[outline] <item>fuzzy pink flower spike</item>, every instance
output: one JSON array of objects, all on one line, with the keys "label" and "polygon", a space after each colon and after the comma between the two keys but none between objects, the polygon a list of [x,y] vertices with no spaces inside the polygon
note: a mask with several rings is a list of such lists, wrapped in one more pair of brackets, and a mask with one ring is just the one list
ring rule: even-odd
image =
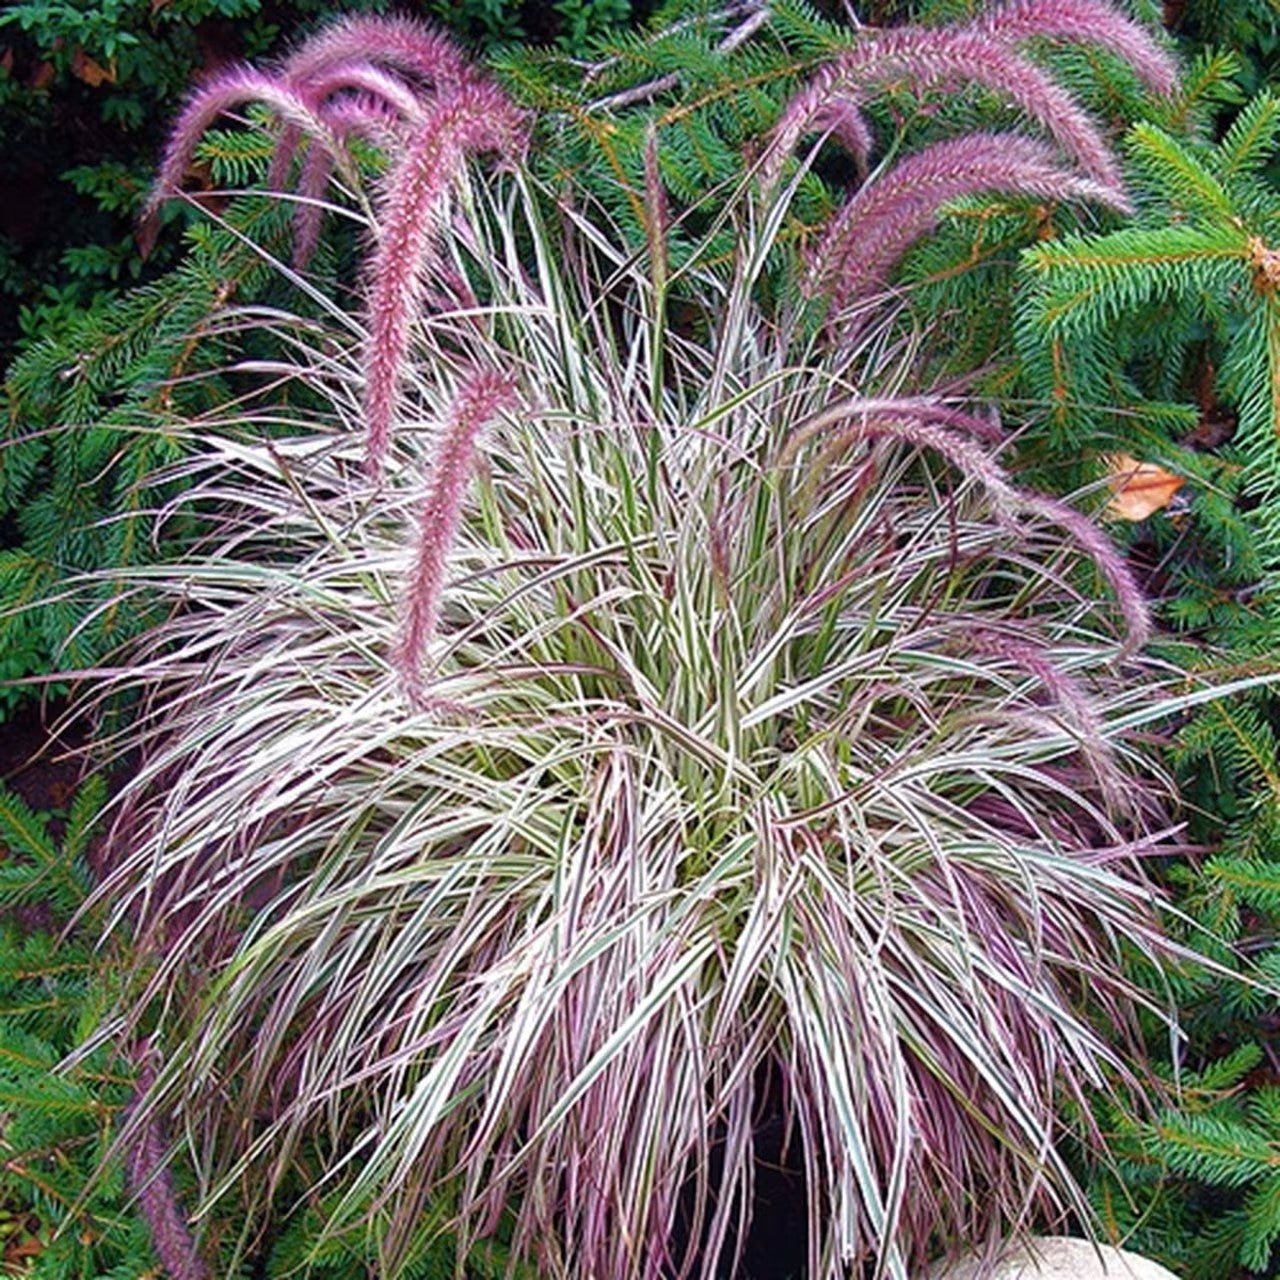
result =
[{"label": "fuzzy pink flower spike", "polygon": [[1100,0],[1012,0],[1006,5],[965,26],[933,28],[908,27],[866,32],[856,45],[827,65],[792,99],[775,127],[760,177],[766,189],[779,176],[783,162],[805,134],[823,128],[847,148],[862,173],[874,141],[860,109],[873,86],[904,82],[922,90],[953,83],[973,82],[1011,100],[1044,129],[1099,187],[1107,189],[1109,202],[1123,208],[1125,197],[1119,167],[1101,131],[1070,94],[1013,46],[1029,38],[1090,40],[1127,59],[1147,84],[1164,93],[1174,84],[1175,69],[1171,59],[1141,27],[1125,19]]},{"label": "fuzzy pink flower spike", "polygon": [[821,69],[809,84],[791,99],[772,131],[768,151],[761,168],[761,183],[768,189],[781,174],[785,162],[806,134],[816,132],[829,133],[852,157],[858,177],[865,177],[874,145],[871,130],[862,114],[858,95],[844,83],[836,68],[829,67]]},{"label": "fuzzy pink flower spike", "polygon": [[[168,1166],[169,1145],[159,1121],[154,1118],[146,1122],[125,1155],[125,1176],[130,1193],[135,1196],[148,1227],[154,1252],[170,1280],[208,1280],[209,1273],[197,1249],[179,1201],[173,1175]],[[155,1084],[155,1072],[145,1064],[138,1074],[134,1099],[126,1110],[126,1116]]]},{"label": "fuzzy pink flower spike", "polygon": [[449,37],[429,26],[409,18],[355,14],[334,23],[310,38],[283,63],[282,74],[290,83],[301,85],[338,64],[357,62],[385,67],[398,73],[413,76],[442,93],[480,79],[480,73],[472,66]]},{"label": "fuzzy pink flower spike", "polygon": [[[426,104],[420,86],[448,93],[460,84],[477,80],[480,76],[447,36],[413,19],[393,16],[353,15],[336,22],[312,36],[284,61],[279,72],[282,80],[303,96],[312,97],[333,92],[333,77],[345,68],[361,67],[364,71],[386,75],[382,68],[416,79],[418,86],[390,76],[385,78],[421,105]],[[302,137],[301,132],[291,126],[285,130],[273,161],[269,181],[272,186],[282,186]]]},{"label": "fuzzy pink flower spike", "polygon": [[884,283],[890,270],[907,247],[935,226],[942,207],[960,197],[992,191],[1051,199],[1091,199],[1122,210],[1127,207],[1114,190],[1062,167],[1048,145],[1018,134],[973,133],[957,139],[939,142],[903,160],[877,180],[863,186],[832,221],[814,253],[812,275],[831,295],[833,310],[838,312]]},{"label": "fuzzy pink flower spike", "polygon": [[305,81],[290,82],[315,111],[327,119],[327,112],[335,102],[365,104],[380,115],[385,115],[387,110],[393,111],[409,124],[419,123],[423,119],[427,99],[403,80],[370,64],[357,62],[335,64]]},{"label": "fuzzy pink flower spike", "polygon": [[[405,83],[368,63],[338,63],[327,66],[306,82],[284,76],[284,82],[330,125],[337,127],[339,115],[347,126],[340,133],[349,133],[357,115],[368,114],[373,121],[397,117],[405,122],[420,120],[424,106],[418,92]],[[303,139],[303,131],[294,124],[285,124],[276,143],[266,181],[270,188],[279,189],[284,187]]]},{"label": "fuzzy pink flower spike", "polygon": [[1144,596],[1126,560],[1108,536],[1087,517],[1063,501],[1039,495],[1024,494],[1023,507],[1033,514],[1064,529],[1073,541],[1093,559],[1115,594],[1126,624],[1127,632],[1122,649],[1123,654],[1132,654],[1143,648],[1151,636],[1152,628],[1151,616]]},{"label": "fuzzy pink flower spike", "polygon": [[1120,194],[1123,190],[1119,169],[1110,148],[1092,120],[1069,93],[1028,60],[985,29],[901,28],[876,32],[839,57],[834,65],[843,80],[856,87],[905,80],[924,89],[955,81],[976,83],[1016,103],[1025,113],[1045,128],[1063,150],[1075,159],[1092,178]]},{"label": "fuzzy pink flower spike", "polygon": [[[420,121],[432,95],[450,95],[462,85],[479,83],[479,76],[448,37],[412,19],[357,16],[337,23],[307,41],[273,73],[243,67],[223,73],[192,98],[171,135],[152,196],[143,211],[138,238],[144,256],[154,246],[157,210],[162,202],[177,191],[199,139],[220,113],[245,101],[261,101],[275,109],[283,125],[268,171],[268,185],[276,190],[285,187],[296,155],[305,138],[310,154],[303,167],[304,195],[317,199],[333,169],[344,162],[340,141],[331,128],[340,114],[367,107],[376,126],[390,109],[409,125]],[[319,209],[299,213],[298,220],[305,230],[299,258],[304,262],[317,233]],[[327,152],[328,160],[318,157],[317,151]]]},{"label": "fuzzy pink flower spike", "polygon": [[162,203],[180,190],[183,177],[201,137],[220,114],[244,103],[258,101],[273,107],[288,125],[311,137],[315,143],[336,153],[338,144],[331,131],[304,96],[274,76],[249,67],[237,67],[219,75],[192,97],[178,119],[165,150],[153,190],[143,210],[139,232],[139,242],[145,257],[155,243],[156,215]]},{"label": "fuzzy pink flower spike", "polygon": [[978,18],[972,27],[1007,41],[1039,38],[1096,44],[1128,62],[1145,85],[1155,93],[1168,97],[1176,88],[1178,73],[1176,62],[1168,51],[1160,46],[1147,30],[1099,0],[1011,0]]},{"label": "fuzzy pink flower spike", "polygon": [[[343,148],[351,134],[368,137],[392,147],[402,143],[405,130],[423,122],[426,105],[400,81],[372,67],[342,65],[320,77],[308,87],[307,94]],[[293,264],[300,269],[308,263],[318,245],[325,212],[323,201],[337,158],[322,146],[309,145],[300,171],[297,190],[301,200],[295,212]],[[297,142],[282,138],[275,159],[284,154],[286,142],[293,142],[286,161],[286,172]],[[329,98],[341,90],[341,97]]]},{"label": "fuzzy pink flower spike", "polygon": [[515,397],[515,383],[509,376],[488,369],[473,374],[459,389],[437,447],[420,512],[417,547],[405,597],[400,640],[394,662],[408,696],[417,707],[423,704],[420,666],[437,628],[448,557],[460,524],[463,502],[469,485],[479,432]]},{"label": "fuzzy pink flower spike", "polygon": [[367,434],[366,468],[371,477],[379,477],[387,453],[409,341],[412,320],[420,299],[431,249],[450,189],[470,152],[494,151],[513,156],[523,145],[523,119],[509,99],[493,83],[467,83],[435,103],[389,174],[377,248],[370,266],[369,311],[364,417]]}]

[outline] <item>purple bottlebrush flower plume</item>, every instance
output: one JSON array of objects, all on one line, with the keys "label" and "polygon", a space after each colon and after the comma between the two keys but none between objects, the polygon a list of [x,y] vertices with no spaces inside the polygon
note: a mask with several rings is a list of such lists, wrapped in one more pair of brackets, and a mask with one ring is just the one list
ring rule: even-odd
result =
[{"label": "purple bottlebrush flower plume", "polygon": [[1125,642],[1125,652],[1133,653],[1142,648],[1151,636],[1151,619],[1146,600],[1125,559],[1112,541],[1095,523],[1063,501],[1037,494],[1025,494],[1023,501],[1024,508],[1065,530],[1076,544],[1091,558],[1113,589],[1121,608],[1128,630]]},{"label": "purple bottlebrush flower plume", "polygon": [[822,105],[814,122],[814,127],[830,134],[852,158],[859,178],[865,179],[874,145],[874,140],[867,122],[855,103],[849,99],[835,98]]},{"label": "purple bottlebrush flower plume", "polygon": [[[125,1153],[125,1173],[127,1185],[147,1223],[154,1252],[170,1280],[208,1280],[209,1273],[197,1249],[181,1207],[172,1173],[168,1166],[169,1145],[159,1120],[151,1116],[141,1124]],[[151,1065],[144,1065],[138,1074],[134,1098],[125,1114],[126,1121],[155,1083],[155,1073]]]},{"label": "purple bottlebrush flower plume", "polygon": [[[411,125],[422,121],[424,103],[418,90],[373,65],[347,62],[327,65],[307,79],[285,78],[343,138],[351,132],[372,133],[383,138],[399,123]],[[285,186],[291,166],[304,137],[303,131],[293,124],[286,124],[274,151],[268,176],[268,186],[279,187]],[[301,256],[295,248],[295,262],[300,266],[309,253]],[[332,156],[325,172],[326,182],[333,166]],[[309,158],[321,150],[312,145],[309,150]],[[313,173],[319,171],[321,165],[314,165]]]},{"label": "purple bottlebrush flower plume", "polygon": [[1097,525],[1065,502],[1017,487],[1002,466],[980,444],[950,428],[974,433],[983,420],[935,404],[854,399],[830,407],[799,427],[788,442],[783,458],[790,458],[804,443],[821,436],[837,444],[875,437],[896,438],[940,456],[963,475],[984,487],[993,504],[993,513],[1003,527],[1017,532],[1012,517],[1017,513],[1029,514],[1063,528],[1074,543],[1092,560],[1113,590],[1127,629],[1123,649],[1128,654],[1140,649],[1151,636],[1151,620],[1145,597],[1122,554]]},{"label": "purple bottlebrush flower plume", "polygon": [[[260,101],[274,108],[284,125],[268,171],[268,185],[283,188],[302,141],[328,155],[329,161],[313,160],[303,166],[307,175],[305,196],[314,202],[335,165],[345,160],[340,137],[352,131],[352,115],[367,116],[367,131],[379,129],[396,115],[410,126],[421,122],[426,105],[432,98],[478,82],[479,76],[448,37],[412,19],[359,16],[342,21],[307,41],[273,73],[241,66],[219,75],[192,97],[170,136],[153,193],[144,208],[138,238],[144,255],[151,250],[156,232],[155,216],[161,203],[180,189],[182,177],[201,136],[221,113],[244,102]],[[299,215],[305,231],[301,262],[307,258],[319,211]],[[340,114],[347,122],[340,135],[334,127]]]},{"label": "purple bottlebrush flower plume", "polygon": [[[334,92],[343,68],[362,67],[366,73],[385,74],[380,67],[414,78],[412,86],[387,75],[386,79],[421,102],[421,86],[433,88],[437,93],[450,91],[463,82],[478,79],[478,75],[449,38],[433,28],[409,18],[352,15],[319,32],[288,57],[280,69],[281,78],[302,93],[323,98]],[[298,127],[286,124],[273,160],[268,182],[274,186],[282,186],[304,134]]]},{"label": "purple bottlebrush flower plume", "polygon": [[329,68],[307,81],[293,81],[301,95],[314,104],[318,112],[323,112],[340,93],[349,104],[365,107],[371,114],[382,116],[397,114],[410,124],[421,122],[423,114],[424,100],[421,94],[401,80],[372,65],[359,63],[342,63]]},{"label": "purple bottlebrush flower plume", "polygon": [[859,178],[865,178],[874,146],[872,133],[861,111],[857,95],[851,88],[843,92],[836,92],[841,76],[834,68],[828,67],[819,71],[810,83],[791,99],[773,131],[761,170],[761,182],[768,189],[780,176],[784,162],[795,150],[801,138],[810,132],[828,133],[851,155]]},{"label": "purple bottlebrush flower plume", "polygon": [[367,434],[366,466],[372,477],[379,475],[388,447],[415,306],[420,297],[431,245],[448,190],[459,173],[468,153],[491,150],[513,155],[522,145],[522,118],[510,100],[495,85],[479,82],[465,84],[433,106],[390,172],[383,197],[379,241],[369,269],[369,310],[364,417]]},{"label": "purple bottlebrush flower plume", "polygon": [[[893,437],[942,455],[963,474],[981,484],[1003,505],[1011,504],[1015,490],[1005,471],[986,449],[969,437],[992,442],[1001,438],[998,427],[974,415],[922,400],[858,397],[830,407],[797,428],[789,440],[782,460],[790,460],[803,445],[816,438],[839,442],[876,437]],[[831,435],[830,428],[840,428]]]},{"label": "purple bottlebrush flower plume", "polygon": [[291,126],[300,130],[336,155],[339,145],[331,130],[306,97],[274,75],[249,67],[237,67],[218,76],[194,95],[181,114],[171,134],[160,165],[156,182],[142,213],[138,239],[144,256],[153,247],[156,231],[156,215],[161,204],[179,191],[184,174],[201,137],[219,115],[235,106],[254,101],[267,103]]},{"label": "purple bottlebrush flower plume", "polygon": [[1011,41],[1035,38],[1095,43],[1128,62],[1138,76],[1153,92],[1163,95],[1171,94],[1177,82],[1177,65],[1170,53],[1159,45],[1147,30],[1099,0],[1010,0],[979,17],[972,25],[974,29]]},{"label": "purple bottlebrush flower plume", "polygon": [[1105,728],[1088,693],[1067,669],[1044,647],[1019,636],[984,628],[975,628],[964,637],[973,652],[1001,657],[1034,679],[1079,736],[1081,751],[1092,769],[1097,782],[1117,811],[1121,811],[1125,800],[1123,776],[1114,763],[1114,752],[1105,735]]},{"label": "purple bottlebrush flower plume", "polygon": [[296,218],[295,264],[304,265],[316,247],[324,209],[322,197],[334,169],[346,163],[345,141],[352,133],[371,135],[399,152],[384,189],[379,245],[370,267],[370,321],[365,402],[369,471],[377,475],[386,451],[413,309],[422,300],[427,252],[448,189],[468,153],[492,149],[512,156],[522,148],[523,117],[496,85],[481,78],[447,37],[415,21],[397,18],[355,17],[336,24],[300,47],[275,74],[242,67],[220,76],[195,95],[177,122],[162,162],[156,188],[144,211],[140,238],[147,252],[154,239],[156,210],[177,189],[198,139],[223,110],[246,101],[262,101],[274,108],[285,124],[268,173],[272,184],[283,185],[303,140],[309,149],[299,175],[301,201]]},{"label": "purple bottlebrush flower plume", "polygon": [[1014,0],[966,26],[937,28],[907,27],[866,32],[856,45],[828,64],[791,100],[774,129],[762,176],[767,187],[804,134],[823,127],[832,131],[862,166],[871,147],[871,136],[860,109],[871,86],[902,81],[922,89],[970,81],[1013,101],[1045,130],[1120,205],[1125,201],[1118,165],[1099,129],[1072,96],[1012,45],[1033,37],[1095,41],[1130,62],[1143,81],[1163,94],[1172,88],[1176,70],[1170,56],[1140,27],[1098,0]]},{"label": "purple bottlebrush flower plume", "polygon": [[401,637],[394,662],[413,703],[421,704],[421,663],[437,626],[448,553],[456,535],[473,465],[477,435],[511,399],[515,391],[512,378],[489,369],[472,374],[459,390],[434,453],[428,485],[419,513],[417,546],[405,596]]},{"label": "purple bottlebrush flower plume", "polygon": [[282,64],[281,73],[290,83],[303,84],[343,63],[363,63],[381,65],[403,75],[411,76],[439,92],[446,92],[481,77],[449,37],[424,23],[402,16],[351,15],[340,20],[311,37]]},{"label": "purple bottlebrush flower plume", "polygon": [[325,211],[322,201],[332,175],[334,163],[331,155],[322,148],[311,147],[304,158],[297,183],[297,193],[300,199],[293,216],[294,231],[292,260],[295,268],[302,269],[309,263],[318,245]]},{"label": "purple bottlebrush flower plume", "polygon": [[848,84],[860,89],[868,85],[905,80],[924,89],[956,81],[971,81],[1015,102],[1097,181],[1119,193],[1123,187],[1115,158],[1095,124],[1069,93],[1035,65],[984,30],[903,28],[876,32],[836,59],[837,87]]},{"label": "purple bottlebrush flower plume", "polygon": [[[413,115],[398,113],[385,96],[358,94],[325,105],[325,119],[335,136],[343,145],[351,135],[363,136],[388,147],[399,145],[403,140],[402,128],[406,120],[418,120],[422,114],[422,105],[413,99]],[[325,213],[323,198],[335,168],[336,158],[327,148],[311,145],[307,150],[299,172],[297,187],[299,202],[294,215],[293,265],[301,270],[309,262],[317,247]],[[284,138],[274,158],[284,155]],[[285,159],[286,170],[292,158],[292,150]],[[382,75],[366,67],[369,75]]]},{"label": "purple bottlebrush flower plume", "polygon": [[1126,206],[1117,189],[1063,168],[1047,145],[1017,134],[974,133],[940,142],[904,159],[881,177],[863,186],[832,220],[812,257],[812,275],[831,296],[836,312],[883,284],[889,270],[916,239],[934,227],[943,206],[960,197],[991,191],[1050,199],[1092,199],[1123,210]]},{"label": "purple bottlebrush flower plume", "polygon": [[645,226],[655,278],[665,278],[667,271],[667,251],[666,244],[671,228],[671,211],[659,164],[657,129],[651,125],[646,132],[644,155]]}]

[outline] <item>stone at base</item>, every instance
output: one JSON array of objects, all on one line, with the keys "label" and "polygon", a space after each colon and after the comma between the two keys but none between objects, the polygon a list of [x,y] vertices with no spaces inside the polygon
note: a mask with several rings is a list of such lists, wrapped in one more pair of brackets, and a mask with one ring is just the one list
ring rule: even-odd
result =
[{"label": "stone at base", "polygon": [[1009,1254],[994,1265],[970,1258],[939,1264],[929,1271],[926,1280],[1178,1280],[1174,1274],[1153,1261],[1107,1245],[1095,1246],[1088,1241],[1063,1237],[1038,1237]]}]

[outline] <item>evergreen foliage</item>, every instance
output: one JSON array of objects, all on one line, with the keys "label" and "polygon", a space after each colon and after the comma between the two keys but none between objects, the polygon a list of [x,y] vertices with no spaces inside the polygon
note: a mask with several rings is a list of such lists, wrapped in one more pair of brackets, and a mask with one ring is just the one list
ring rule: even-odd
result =
[{"label": "evergreen foliage", "polygon": [[[1264,89],[1243,106],[1215,143],[1149,123],[1134,127],[1127,142],[1139,211],[1128,227],[1106,234],[1060,236],[1026,251],[1029,285],[1018,321],[1024,385],[1046,407],[1044,432],[1026,443],[1033,464],[1077,482],[1102,476],[1116,453],[1148,461],[1190,480],[1191,499],[1134,527],[1131,551],[1169,629],[1169,652],[1194,671],[1272,669],[1280,606],[1280,191],[1270,178],[1280,136],[1280,98]],[[1150,1125],[1120,1124],[1131,1157],[1100,1191],[1139,1244],[1206,1280],[1238,1273],[1273,1275],[1280,1221],[1274,1063],[1252,1045],[1260,1036],[1268,1046],[1277,1027],[1273,995],[1204,971],[1186,976],[1177,993],[1193,1072],[1184,1102]],[[1206,852],[1168,871],[1177,904],[1188,916],[1187,936],[1229,970],[1244,962],[1266,981],[1280,975],[1280,705],[1271,693],[1260,691],[1200,711],[1173,734],[1171,756],[1187,799],[1191,838]]]},{"label": "evergreen foliage", "polygon": [[[70,602],[58,589],[71,573],[144,564],[177,552],[198,533],[199,523],[189,511],[157,524],[156,514],[173,496],[173,488],[157,478],[183,451],[171,424],[253,393],[255,378],[226,372],[237,360],[268,356],[273,348],[261,329],[247,347],[234,308],[242,296],[269,302],[275,274],[261,252],[246,245],[245,233],[282,245],[289,224],[280,209],[266,202],[244,201],[228,209],[222,225],[193,225],[186,261],[151,284],[136,288],[106,312],[91,310],[49,337],[32,344],[11,368],[4,390],[8,437],[0,453],[0,648],[0,679],[9,682],[92,665],[154,619],[141,602],[117,600],[106,581],[99,599]],[[230,183],[249,173],[261,176],[266,160],[260,140],[236,131],[212,136],[201,155]],[[0,716],[39,686],[5,683],[0,689]]]},{"label": "evergreen foliage", "polygon": [[[119,969],[96,950],[96,924],[63,933],[73,913],[83,906],[91,885],[86,857],[103,805],[105,788],[100,779],[90,779],[76,792],[65,815],[36,814],[14,792],[0,787],[0,1190],[0,1205],[24,1234],[18,1247],[26,1260],[22,1274],[37,1280],[70,1280],[87,1275],[115,1280],[142,1275],[153,1265],[147,1227],[130,1208],[122,1171],[114,1161],[104,1176],[101,1164],[110,1144],[112,1124],[132,1093],[131,1070],[110,1047],[102,1047],[66,1066],[64,1060],[106,1016],[117,994],[112,975]],[[82,1195],[95,1173],[91,1195]]]},{"label": "evergreen foliage", "polygon": [[1112,1231],[1152,1257],[1156,1255],[1188,1280],[1227,1280],[1231,1277],[1275,1275],[1275,1249],[1280,1237],[1280,1093],[1274,1069],[1256,1043],[1243,1043],[1198,1071],[1184,1073],[1178,1082],[1177,1105],[1162,1106],[1150,1119],[1110,1113],[1116,1162],[1095,1179],[1091,1194],[1102,1218]]}]

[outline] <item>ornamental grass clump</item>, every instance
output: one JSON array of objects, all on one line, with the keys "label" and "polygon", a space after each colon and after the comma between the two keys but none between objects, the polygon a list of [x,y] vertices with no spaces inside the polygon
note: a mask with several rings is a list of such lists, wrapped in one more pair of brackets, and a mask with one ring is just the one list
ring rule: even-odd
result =
[{"label": "ornamental grass clump", "polygon": [[[360,178],[336,119],[372,122],[389,160],[374,194],[365,311],[322,324],[261,312],[293,342],[303,396],[192,428],[188,499],[220,523],[199,551],[138,581],[175,608],[104,687],[141,692],[113,846],[121,863],[102,889],[145,960],[127,1017],[163,1065],[129,1122],[186,1133],[206,1205],[235,1191],[259,1214],[306,1169],[329,1232],[372,1232],[384,1276],[401,1274],[430,1228],[450,1230],[463,1256],[484,1239],[565,1279],[715,1275],[741,1248],[753,1214],[760,1116],[778,1111],[808,1199],[808,1275],[904,1275],[937,1245],[1086,1211],[1059,1151],[1058,1105],[1131,1082],[1136,993],[1121,975],[1121,949],[1163,953],[1142,858],[1162,848],[1161,794],[1134,731],[1162,714],[1160,685],[1138,654],[1148,624],[1140,592],[1106,538],[1075,509],[1020,489],[999,464],[1000,424],[912,383],[912,350],[889,344],[858,277],[863,234],[875,280],[910,238],[895,231],[895,201],[918,235],[943,201],[977,188],[1122,202],[1074,104],[1051,145],[1014,133],[1001,171],[989,137],[882,166],[809,252],[780,234],[811,151],[791,158],[808,125],[786,117],[747,174],[719,194],[738,239],[735,259],[663,259],[669,203],[655,162],[646,166],[647,238],[634,245],[573,189],[544,190],[519,164],[530,125],[492,83],[451,61],[429,78],[412,62],[429,37],[397,21],[384,58],[369,18],[255,80],[233,71],[193,101],[164,165],[169,182],[213,110],[269,82],[282,119],[280,176],[322,147],[347,183]],[[893,75],[962,76],[986,50],[1004,67],[1042,12],[1070,37],[1069,6],[1022,3],[955,33],[885,38]],[[803,111],[870,137],[815,99],[858,98],[885,78],[857,51]],[[1124,56],[1159,57],[1146,35],[1101,5],[1079,4]],[[934,47],[966,54],[934,71]]]}]

